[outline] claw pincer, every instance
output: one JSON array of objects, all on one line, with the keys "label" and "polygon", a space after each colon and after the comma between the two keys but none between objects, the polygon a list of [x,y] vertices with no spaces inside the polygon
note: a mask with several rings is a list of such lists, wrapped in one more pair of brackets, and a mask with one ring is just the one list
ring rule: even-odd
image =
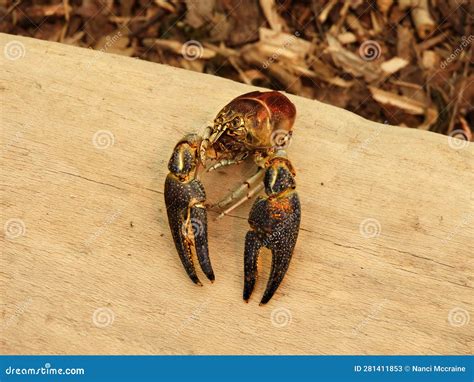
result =
[{"label": "claw pincer", "polygon": [[203,185],[195,176],[198,163],[199,136],[194,135],[188,135],[176,145],[168,165],[169,173],[165,182],[165,190],[164,194],[170,228],[176,248],[182,263],[188,275],[194,283],[201,284],[194,267],[193,256],[197,258],[205,275],[213,282],[215,278],[208,254],[207,223],[207,212],[204,204],[206,197]]},{"label": "claw pincer", "polygon": [[271,298],[284,278],[290,262],[297,239],[301,215],[300,201],[295,190],[294,171],[290,163],[285,157],[275,156],[267,165],[264,182],[267,197],[260,197],[255,201],[249,216],[249,223],[251,228],[246,235],[244,259],[244,270],[245,276],[243,297],[247,302],[253,291],[257,276],[257,264],[259,253],[262,247],[270,249],[272,253],[272,262],[270,276],[261,303],[266,304]]}]

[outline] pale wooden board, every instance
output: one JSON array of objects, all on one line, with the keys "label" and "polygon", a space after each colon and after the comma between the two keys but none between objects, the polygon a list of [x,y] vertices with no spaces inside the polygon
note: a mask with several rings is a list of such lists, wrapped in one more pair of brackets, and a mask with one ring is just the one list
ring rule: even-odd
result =
[{"label": "pale wooden board", "polygon": [[[8,42],[20,41],[26,55],[14,61],[1,56],[0,82],[2,139],[1,146],[1,225],[14,231],[14,219],[20,219],[25,227],[24,235],[15,238],[1,231],[1,353],[142,354],[206,353],[313,354],[468,354],[474,349],[473,311],[474,225],[474,144],[458,151],[449,146],[447,137],[433,133],[372,123],[346,111],[303,98],[290,96],[298,111],[294,139],[288,151],[295,166],[303,213],[301,231],[291,266],[282,286],[267,306],[258,306],[268,275],[269,255],[264,255],[258,287],[249,304],[242,302],[243,272],[243,247],[250,203],[237,209],[229,218],[210,222],[210,251],[217,282],[198,287],[189,281],[176,254],[166,220],[163,190],[167,162],[176,141],[186,132],[199,132],[230,99],[253,88],[220,78],[131,59],[20,37],[0,35],[1,52]],[[205,175],[209,201],[215,201],[253,171],[249,165]],[[114,145],[101,150],[93,145],[93,135],[101,129],[113,133]],[[369,217],[380,224],[379,235],[369,239],[360,233],[360,224]],[[93,323],[93,313],[107,307],[115,320],[102,329]]]}]

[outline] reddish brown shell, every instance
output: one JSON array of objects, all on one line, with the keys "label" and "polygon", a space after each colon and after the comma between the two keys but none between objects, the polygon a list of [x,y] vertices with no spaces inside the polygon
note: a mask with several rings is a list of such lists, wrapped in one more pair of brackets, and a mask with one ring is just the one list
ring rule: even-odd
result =
[{"label": "reddish brown shell", "polygon": [[275,91],[265,92],[256,91],[244,94],[232,100],[229,104],[225,106],[222,112],[231,111],[236,114],[244,116],[245,121],[248,131],[252,136],[252,141],[250,146],[259,147],[270,147],[275,146],[275,141],[284,136],[291,133],[296,115],[296,109],[294,105],[286,96],[279,92]]}]

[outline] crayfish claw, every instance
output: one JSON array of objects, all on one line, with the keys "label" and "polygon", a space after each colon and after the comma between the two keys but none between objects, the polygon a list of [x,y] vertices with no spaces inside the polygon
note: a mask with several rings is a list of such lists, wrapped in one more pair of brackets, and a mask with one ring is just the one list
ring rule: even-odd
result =
[{"label": "crayfish claw", "polygon": [[249,223],[251,227],[246,236],[244,259],[244,269],[245,277],[243,298],[248,300],[254,288],[257,272],[257,260],[261,247],[266,247],[272,251],[272,262],[270,276],[260,304],[266,304],[272,297],[281,283],[288,269],[297,239],[301,216],[301,209],[299,199],[295,190],[294,171],[286,157],[276,156],[267,164],[264,181],[267,197],[259,197],[254,204],[250,212]]},{"label": "crayfish claw", "polygon": [[270,276],[264,294],[260,303],[260,305],[266,304],[272,297],[278,288],[284,277],[287,271],[292,255],[292,250],[284,249],[273,249],[272,252],[272,263]]},{"label": "crayfish claw", "polygon": [[261,248],[263,244],[262,243],[254,231],[249,231],[246,235],[245,243],[244,262],[244,285],[243,298],[247,303],[254,289],[257,276],[257,267],[258,255]]},{"label": "crayfish claw", "polygon": [[198,157],[199,139],[194,135],[188,135],[176,145],[168,165],[170,172],[166,178],[164,195],[170,229],[178,254],[187,274],[195,284],[202,285],[198,277],[194,266],[193,257],[196,256],[204,273],[212,282],[215,278],[208,254],[207,223],[207,212],[204,204],[206,197],[203,185],[195,176]]},{"label": "crayfish claw", "polygon": [[[219,212],[218,218],[225,216],[246,201],[257,195],[264,187],[266,196],[257,198],[250,212],[249,220],[250,228],[245,239],[243,300],[248,301],[255,288],[258,272],[257,268],[258,258],[263,247],[271,250],[272,258],[270,276],[260,304],[266,304],[278,289],[288,269],[297,240],[301,216],[301,209],[294,179],[295,171],[284,150],[289,145],[296,114],[295,105],[283,94],[277,91],[254,91],[235,98],[220,110],[210,125],[206,126],[201,135],[189,134],[176,144],[168,164],[169,173],[166,178],[164,195],[170,230],[180,259],[188,276],[195,284],[202,285],[196,272],[195,262],[199,262],[204,275],[212,282],[215,278],[208,252],[208,210]],[[206,169],[210,172],[223,167],[241,163],[251,155],[257,167],[257,172],[217,203],[210,205],[206,203],[206,194],[203,186],[197,174]]]},{"label": "crayfish claw", "polygon": [[207,212],[204,206],[199,205],[191,208],[191,228],[193,239],[191,248],[195,248],[197,257],[203,272],[212,283],[216,279],[213,271],[208,252],[208,244],[207,221]]}]

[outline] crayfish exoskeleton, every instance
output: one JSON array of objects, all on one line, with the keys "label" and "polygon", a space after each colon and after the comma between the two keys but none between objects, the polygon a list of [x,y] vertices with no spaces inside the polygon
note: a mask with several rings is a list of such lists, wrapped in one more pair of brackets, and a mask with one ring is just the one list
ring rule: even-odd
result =
[{"label": "crayfish exoskeleton", "polygon": [[244,260],[244,270],[245,276],[243,297],[247,302],[253,290],[257,275],[257,260],[261,248],[266,247],[272,251],[272,263],[270,277],[260,304],[265,304],[270,300],[280,284],[288,268],[297,239],[301,215],[300,203],[295,188],[295,171],[285,151],[291,137],[296,113],[295,107],[287,97],[277,91],[263,92],[255,91],[235,98],[219,112],[212,126],[208,126],[203,135],[189,134],[178,142],[168,164],[169,173],[165,183],[165,199],[170,227],[177,251],[188,275],[195,284],[201,284],[194,268],[193,257],[197,257],[203,271],[210,281],[214,281],[214,274],[208,253],[206,196],[204,188],[197,174],[209,161],[213,162],[208,171],[221,167],[239,163],[251,156],[257,165],[257,172],[226,197],[212,207],[219,209],[222,216],[254,195],[264,188],[267,197],[258,197],[251,210],[249,218],[250,230],[246,233]]}]

